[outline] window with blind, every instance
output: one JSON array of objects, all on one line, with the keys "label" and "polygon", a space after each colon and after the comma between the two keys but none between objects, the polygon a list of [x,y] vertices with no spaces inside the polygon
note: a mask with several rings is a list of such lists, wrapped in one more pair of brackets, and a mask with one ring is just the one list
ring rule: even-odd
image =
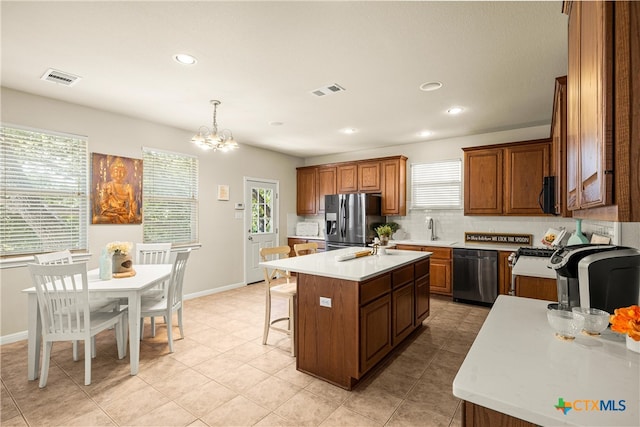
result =
[{"label": "window with blind", "polygon": [[458,209],[462,208],[462,192],[461,159],[450,160],[411,165],[412,208],[417,209]]},{"label": "window with blind", "polygon": [[186,244],[198,242],[198,157],[148,148],[143,148],[143,239],[144,243],[165,242],[170,242],[174,244]]},{"label": "window with blind", "polygon": [[2,124],[0,128],[0,198],[0,256],[23,255],[67,249],[72,250],[86,250],[88,246],[88,148],[88,142],[86,137],[43,131]]}]

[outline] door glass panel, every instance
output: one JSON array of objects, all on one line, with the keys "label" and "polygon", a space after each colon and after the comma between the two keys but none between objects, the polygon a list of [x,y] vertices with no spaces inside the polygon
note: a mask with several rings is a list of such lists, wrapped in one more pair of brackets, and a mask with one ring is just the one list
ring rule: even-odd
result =
[{"label": "door glass panel", "polygon": [[266,233],[273,233],[272,225],[273,223],[273,190],[268,188],[252,187],[252,199],[251,208],[252,218],[251,233],[255,234]]}]

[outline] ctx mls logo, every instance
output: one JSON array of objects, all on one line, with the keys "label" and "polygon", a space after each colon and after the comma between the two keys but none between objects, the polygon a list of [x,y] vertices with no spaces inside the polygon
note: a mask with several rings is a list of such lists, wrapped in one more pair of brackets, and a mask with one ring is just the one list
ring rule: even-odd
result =
[{"label": "ctx mls logo", "polygon": [[553,406],[558,410],[562,411],[565,416],[572,409],[577,412],[588,411],[626,411],[626,400],[594,400],[580,399],[572,401],[565,401],[564,398],[560,397],[557,404]]},{"label": "ctx mls logo", "polygon": [[559,399],[558,397],[558,402],[555,406],[556,409],[563,411],[563,414],[566,415],[572,408],[572,406],[570,402],[565,402],[563,398],[561,396]]}]

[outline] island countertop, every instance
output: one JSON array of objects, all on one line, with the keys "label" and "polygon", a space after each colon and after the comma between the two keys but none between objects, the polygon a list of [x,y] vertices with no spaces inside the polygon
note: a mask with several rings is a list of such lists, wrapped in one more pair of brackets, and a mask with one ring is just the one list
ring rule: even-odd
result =
[{"label": "island countertop", "polygon": [[336,256],[358,252],[366,249],[359,247],[353,247],[302,256],[264,262],[260,262],[260,266],[267,266],[295,272],[346,280],[362,281],[385,272],[430,256],[432,252],[423,252],[387,249],[387,254],[383,255],[377,254],[344,261],[336,261]]},{"label": "island countertop", "polygon": [[[580,335],[573,341],[561,341],[556,338],[546,319],[547,301],[500,295],[496,301],[453,382],[453,392],[458,398],[538,425],[625,426],[640,426],[640,354],[627,350],[623,336],[607,330],[599,337]],[[565,412],[556,408],[560,399],[575,406]],[[594,410],[596,406],[600,409],[600,401],[605,402],[605,410]]]}]

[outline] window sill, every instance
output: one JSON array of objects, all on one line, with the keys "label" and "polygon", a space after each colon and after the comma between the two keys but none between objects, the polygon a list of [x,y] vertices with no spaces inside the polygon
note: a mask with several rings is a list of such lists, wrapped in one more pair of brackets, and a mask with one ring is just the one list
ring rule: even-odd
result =
[{"label": "window sill", "polygon": [[[31,255],[27,256],[11,257],[0,259],[0,270],[3,269],[25,267],[30,263],[35,263],[35,258]],[[73,262],[87,262],[92,256],[92,254],[88,252],[83,253],[72,253]]]}]

